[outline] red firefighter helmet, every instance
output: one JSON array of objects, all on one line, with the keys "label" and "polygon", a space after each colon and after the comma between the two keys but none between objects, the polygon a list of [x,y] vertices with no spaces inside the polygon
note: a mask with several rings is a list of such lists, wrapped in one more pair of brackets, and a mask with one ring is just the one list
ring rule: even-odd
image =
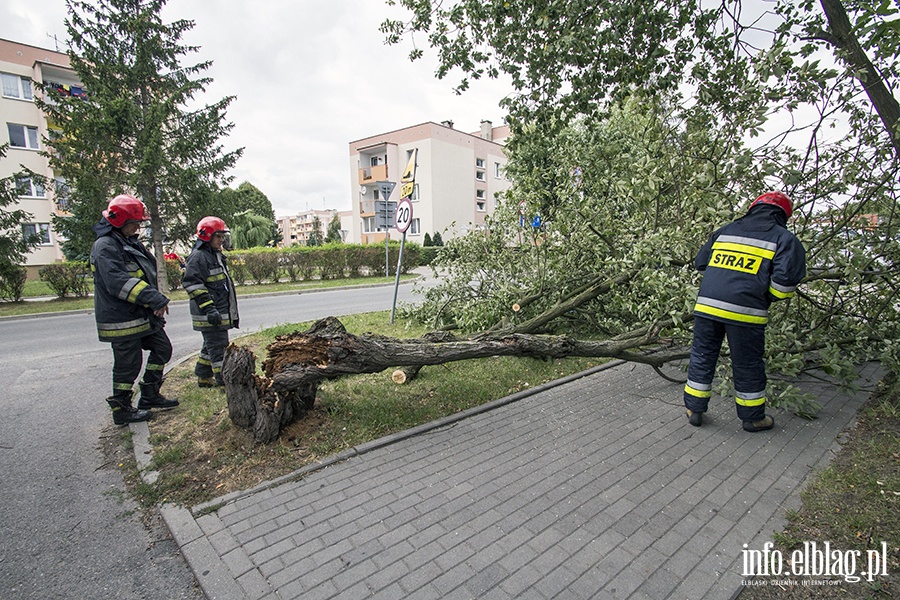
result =
[{"label": "red firefighter helmet", "polygon": [[130,221],[147,221],[151,219],[143,202],[129,195],[122,194],[117,196],[110,201],[107,209],[101,212],[103,216],[113,227],[120,228]]},{"label": "red firefighter helmet", "polygon": [[754,207],[760,204],[768,204],[780,207],[786,214],[787,218],[790,218],[792,214],[792,203],[790,199],[785,193],[772,191],[760,195],[749,207],[748,212]]},{"label": "red firefighter helmet", "polygon": [[229,229],[223,220],[214,216],[207,216],[200,220],[197,225],[197,237],[204,242],[209,242],[211,239],[213,234],[219,232],[228,233]]}]

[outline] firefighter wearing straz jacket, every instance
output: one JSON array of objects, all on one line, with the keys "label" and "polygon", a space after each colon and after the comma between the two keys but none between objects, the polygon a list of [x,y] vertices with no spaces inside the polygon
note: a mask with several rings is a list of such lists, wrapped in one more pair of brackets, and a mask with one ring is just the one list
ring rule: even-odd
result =
[{"label": "firefighter wearing straz jacket", "polygon": [[806,272],[805,248],[785,226],[792,213],[792,201],[782,192],[769,192],[760,196],[751,204],[747,214],[714,232],[695,258],[695,267],[704,273],[694,311],[694,333],[687,381],[683,397],[690,425],[701,426],[711,395],[713,377],[723,339],[727,336],[731,356],[737,414],[745,431],[756,432],[774,428],[774,419],[765,413],[767,379],[764,358],[764,336],[771,302],[790,298]]}]

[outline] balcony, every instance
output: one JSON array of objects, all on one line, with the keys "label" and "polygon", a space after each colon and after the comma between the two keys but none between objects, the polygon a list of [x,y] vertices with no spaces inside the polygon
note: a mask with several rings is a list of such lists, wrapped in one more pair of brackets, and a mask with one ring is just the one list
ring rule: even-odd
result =
[{"label": "balcony", "polygon": [[366,184],[378,181],[388,180],[388,165],[384,165],[364,167],[359,169],[359,184]]},{"label": "balcony", "polygon": [[375,201],[364,201],[360,202],[360,215],[373,215],[375,211]]}]

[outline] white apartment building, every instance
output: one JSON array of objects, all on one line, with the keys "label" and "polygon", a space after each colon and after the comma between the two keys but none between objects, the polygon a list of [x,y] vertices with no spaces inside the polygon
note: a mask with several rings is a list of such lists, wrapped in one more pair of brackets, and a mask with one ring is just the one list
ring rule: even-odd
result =
[{"label": "white apartment building", "polygon": [[341,229],[342,241],[348,242],[350,222],[353,214],[349,211],[327,210],[310,210],[290,216],[278,217],[277,221],[281,237],[278,247],[288,247],[294,245],[308,245],[308,241],[312,233],[315,218],[318,217],[323,240],[327,235],[328,227],[336,215],[341,221]]},{"label": "white apartment building", "polygon": [[[83,93],[66,54],[2,39],[0,39],[0,78],[2,82],[2,94],[0,98],[0,144],[9,143],[6,158],[0,161],[0,179],[23,171],[23,165],[35,173],[48,177],[48,181],[58,181],[46,158],[40,155],[44,138],[49,137],[47,120],[34,102],[34,96],[40,93],[31,83],[38,82],[54,85],[67,93],[78,95]],[[60,240],[52,228],[52,215],[64,213],[65,208],[55,202],[53,186],[45,186],[27,177],[17,180],[18,205],[7,209],[23,209],[33,217],[22,226],[26,233],[39,233],[43,242],[27,256],[28,278],[37,278],[38,267],[64,259],[60,246]]]},{"label": "white apartment building", "polygon": [[510,135],[508,126],[493,127],[491,121],[482,121],[480,131],[471,134],[454,129],[452,122],[446,121],[441,123],[430,122],[353,141],[349,145],[353,219],[351,224],[350,241],[354,243],[383,243],[386,233],[398,241],[402,235],[392,228],[387,232],[376,227],[376,201],[381,201],[377,181],[390,181],[398,183],[388,201],[396,202],[400,200],[401,177],[412,155],[416,154],[415,190],[412,196],[413,216],[406,238],[421,244],[426,232],[433,236],[437,231],[445,241],[462,235],[471,230],[485,228],[485,217],[493,212],[496,206],[496,196],[511,186],[503,174],[506,161],[502,143]]}]

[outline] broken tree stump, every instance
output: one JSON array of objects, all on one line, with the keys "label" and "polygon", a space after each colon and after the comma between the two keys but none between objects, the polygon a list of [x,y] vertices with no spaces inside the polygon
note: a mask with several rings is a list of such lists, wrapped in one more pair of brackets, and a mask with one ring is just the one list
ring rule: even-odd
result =
[{"label": "broken tree stump", "polygon": [[231,344],[226,350],[225,358],[222,371],[230,419],[238,427],[252,431],[256,442],[269,443],[277,439],[281,429],[298,418],[313,406],[317,386],[316,382],[307,383],[295,389],[279,393],[272,389],[268,379],[255,375],[255,357],[251,351],[244,347]]}]

